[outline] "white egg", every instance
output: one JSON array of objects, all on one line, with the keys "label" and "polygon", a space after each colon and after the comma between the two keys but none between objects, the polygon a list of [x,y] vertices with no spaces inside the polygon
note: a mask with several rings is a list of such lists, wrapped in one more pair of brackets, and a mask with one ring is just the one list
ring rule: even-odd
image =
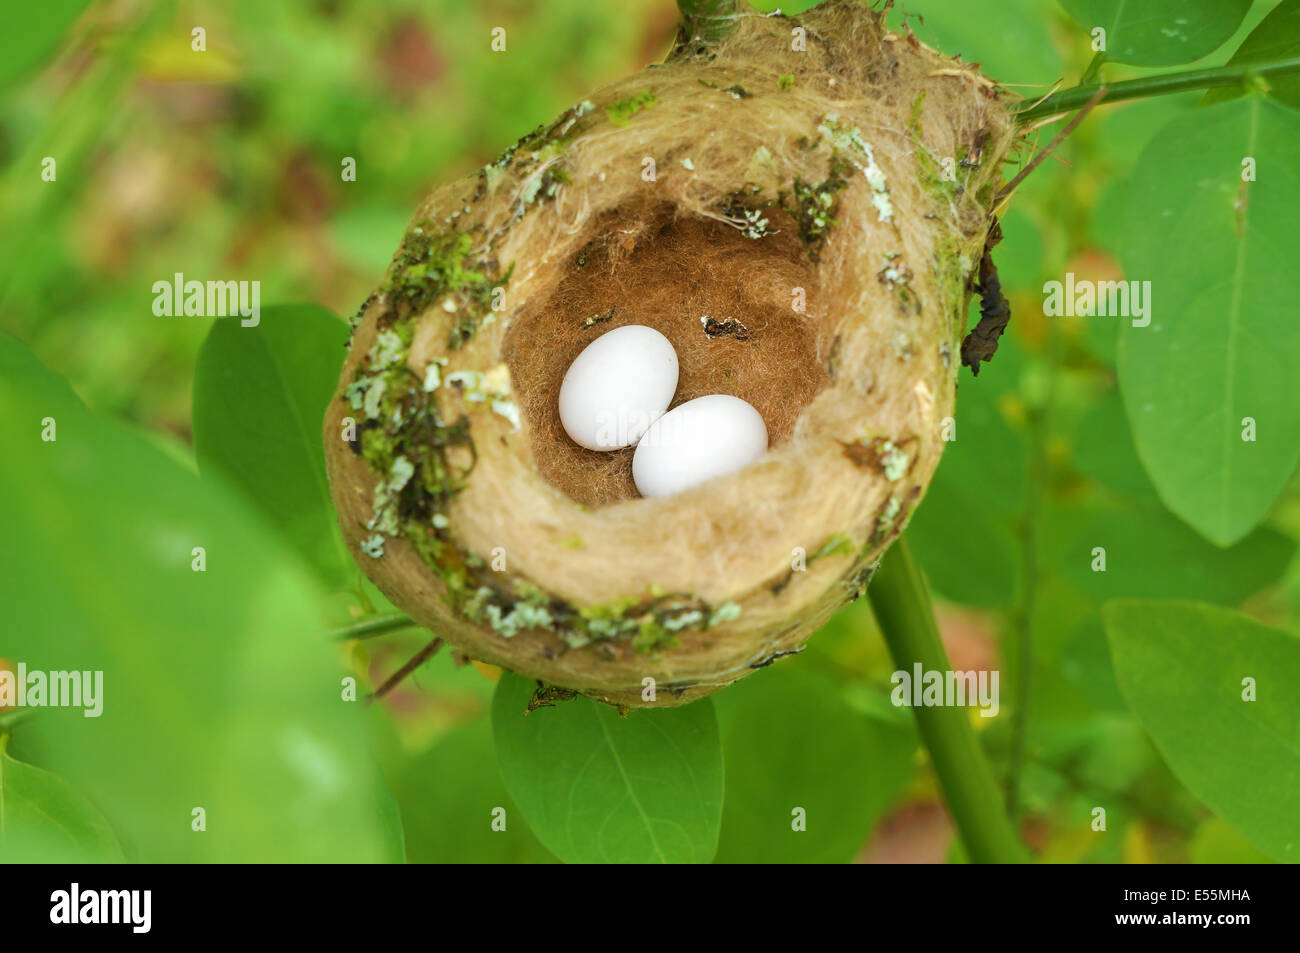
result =
[{"label": "white egg", "polygon": [[559,415],[565,431],[578,444],[591,450],[613,450],[633,445],[667,409],[676,390],[678,379],[678,361],[674,348],[664,335],[647,326],[629,325],[614,329],[596,339],[579,354],[565,374],[559,393]]},{"label": "white egg", "polygon": [[686,402],[660,417],[648,430],[638,445],[633,458],[633,478],[639,492],[646,497],[667,496],[739,470],[758,460],[767,451],[768,439],[765,424],[757,410],[743,399],[727,395],[708,395]]}]

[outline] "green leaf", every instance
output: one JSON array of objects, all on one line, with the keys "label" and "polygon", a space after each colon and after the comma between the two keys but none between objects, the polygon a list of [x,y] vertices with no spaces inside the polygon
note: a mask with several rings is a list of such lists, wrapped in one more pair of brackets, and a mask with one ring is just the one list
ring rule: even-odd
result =
[{"label": "green leaf", "polygon": [[323,308],[311,304],[266,307],[257,326],[243,327],[237,317],[215,321],[200,352],[195,376],[193,417],[195,448],[201,472],[221,471],[332,585],[340,585],[350,564],[339,534],[325,471],[322,432],[323,416],[337,382],[348,336],[347,326]]},{"label": "green leaf", "polygon": [[[1188,602],[1118,600],[1103,606],[1103,615],[1122,694],[1180,781],[1255,846],[1279,861],[1300,858],[1300,813],[1296,809],[1296,793],[1300,788],[1300,698],[1294,688],[1300,681],[1300,639],[1289,633],[1269,628],[1236,612]],[[1253,679],[1255,700],[1245,700],[1245,679]]]},{"label": "green leaf", "polygon": [[[1071,511],[1071,528],[1059,557],[1066,578],[1095,599],[1130,597],[1192,598],[1233,606],[1280,578],[1296,552],[1296,544],[1284,535],[1263,527],[1229,548],[1222,549],[1206,542],[1154,502],[1123,507],[1080,507]],[[1094,548],[1105,548],[1105,571],[1094,570]]]},{"label": "green leaf", "polygon": [[507,788],[540,841],[563,861],[574,863],[708,863],[717,849],[722,800],[723,763],[713,702],[705,699],[680,708],[632,711],[623,719],[615,709],[580,697],[523,715],[537,682],[504,672],[493,701],[493,724],[500,769]]},{"label": "green leaf", "polygon": [[1044,226],[1037,217],[1030,214],[1026,206],[1010,206],[999,220],[1004,236],[997,249],[997,262],[1000,280],[1007,291],[1020,290],[1037,291],[1041,286],[1046,241]]},{"label": "green leaf", "polygon": [[1228,823],[1217,817],[1211,817],[1198,827],[1190,845],[1191,861],[1198,864],[1268,864],[1273,862],[1268,856],[1257,850],[1241,837]]},{"label": "green leaf", "polygon": [[394,251],[400,244],[411,218],[410,209],[405,205],[397,206],[364,204],[343,209],[331,219],[330,234],[343,256],[358,267],[381,274],[392,260]]},{"label": "green leaf", "polygon": [[[717,861],[721,863],[838,863],[851,861],[864,846],[882,813],[893,804],[914,771],[915,737],[911,732],[856,713],[843,701],[832,683],[788,666],[776,666],[729,687],[721,704],[727,789]],[[801,809],[804,830],[794,829],[795,809]]]},{"label": "green leaf", "polygon": [[[1294,369],[1300,362],[1300,323],[1294,320],[1294,303],[1300,299],[1300,272],[1294,266],[1300,243],[1300,116],[1256,96],[1196,111],[1169,124],[1144,152],[1132,181],[1122,260],[1127,280],[1150,282],[1150,325],[1140,328],[1122,320],[1118,354],[1119,382],[1140,458],[1165,505],[1195,529],[1218,545],[1228,545],[1244,537],[1263,517],[1300,460],[1300,401],[1282,397],[1295,394]],[[1242,181],[1244,157],[1258,160],[1257,181]],[[1243,440],[1244,418],[1254,419],[1256,440]]]},{"label": "green leaf", "polygon": [[0,863],[122,863],[125,858],[108,822],[92,804],[56,775],[13,759],[4,750],[0,740]]},{"label": "green leaf", "polygon": [[905,8],[899,3],[889,12],[887,23],[897,31],[904,23],[922,41],[951,56],[959,55],[967,62],[980,63],[985,74],[1008,83],[1042,83],[1042,77],[1060,75],[1061,67],[1046,20],[1042,14],[1043,4],[1034,0],[1002,0],[980,4],[977,12],[968,0],[909,0]]},{"label": "green leaf", "polygon": [[918,560],[935,591],[945,599],[963,605],[993,607],[1009,605],[1015,596],[1018,573],[1016,562],[1017,542],[1008,523],[986,509],[982,487],[965,484],[941,469],[908,524],[907,533],[915,548]]},{"label": "green leaf", "polygon": [[[1272,10],[1246,38],[1226,65],[1256,63],[1300,56],[1300,0],[1285,0]],[[1277,101],[1294,108],[1300,108],[1300,75],[1273,76],[1268,79],[1269,95]],[[1204,98],[1205,105],[1221,102],[1243,95],[1245,89],[1226,87],[1207,91]]]},{"label": "green leaf", "polygon": [[[325,598],[310,572],[232,491],[197,479],[131,430],[83,409],[65,385],[12,339],[0,334],[0,428],[7,436],[7,464],[0,469],[0,577],[17,597],[7,601],[0,655],[35,670],[102,673],[102,713],[90,718],[79,708],[47,708],[16,726],[15,737],[49,769],[94,798],[119,835],[129,860],[154,862],[255,861],[382,861],[401,857],[395,807],[370,756],[362,705],[343,700],[342,668],[316,608]],[[55,417],[57,440],[41,440],[44,417]],[[207,831],[191,830],[196,807],[205,809]],[[205,571],[194,571],[194,547],[205,549]]]},{"label": "green leaf", "polygon": [[44,63],[53,53],[74,22],[88,4],[89,0],[43,0],[39,3],[7,5],[4,29],[0,31],[0,90],[7,88]]},{"label": "green leaf", "polygon": [[[1157,495],[1138,457],[1129,424],[1118,392],[1111,392],[1093,404],[1078,423],[1075,432],[1075,463],[1081,471],[1100,483],[1120,493],[1148,500],[1157,500]],[[1106,322],[1092,321],[1090,327],[1110,326]]]},{"label": "green leaf", "polygon": [[1164,66],[1191,62],[1211,52],[1231,37],[1246,16],[1252,0],[1061,0],[1062,5],[1080,25],[1090,32],[1097,27],[1105,29],[1105,56],[1108,61],[1144,66]]},{"label": "green leaf", "polygon": [[1076,624],[1062,648],[1059,663],[1060,673],[1082,693],[1089,702],[1104,712],[1126,711],[1118,686],[1102,620],[1099,615],[1093,614]]},{"label": "green leaf", "polygon": [[1024,439],[1005,421],[998,405],[1015,391],[1023,364],[1021,356],[1010,336],[1005,336],[987,375],[962,381],[957,398],[955,438],[946,448],[930,487],[906,527],[920,563],[934,589],[948,600],[967,605],[995,607],[1011,604],[1016,594],[1019,544],[1013,531],[1026,488],[1027,448]]},{"label": "green leaf", "polygon": [[[449,733],[423,754],[403,758],[390,780],[402,814],[408,862],[414,863],[530,863],[554,861],[537,840],[506,791],[497,766],[490,722],[485,714]],[[493,826],[494,821],[505,824],[504,831]]]}]

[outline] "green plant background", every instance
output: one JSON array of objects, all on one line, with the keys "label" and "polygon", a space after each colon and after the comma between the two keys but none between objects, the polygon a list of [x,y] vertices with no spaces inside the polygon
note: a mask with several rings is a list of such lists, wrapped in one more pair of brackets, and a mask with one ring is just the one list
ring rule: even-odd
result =
[{"label": "green plant background", "polygon": [[[24,6],[0,45],[0,416],[7,447],[0,468],[0,572],[6,599],[0,658],[34,667],[105,670],[106,714],[0,712],[0,860],[804,861],[963,860],[909,713],[889,704],[891,663],[865,600],[843,609],[803,652],[679,713],[635,712],[625,721],[580,699],[521,718],[522,680],[438,654],[380,706],[342,701],[346,679],[377,685],[429,637],[409,628],[373,640],[331,641],[330,630],[389,607],[341,550],[324,482],[318,426],[352,313],[379,280],[421,195],[433,185],[468,172],[593,88],[664,56],[678,20],[669,0],[458,0],[63,3]],[[999,779],[1018,776],[1020,835],[1047,862],[1229,862],[1295,858],[1300,719],[1300,522],[1297,279],[1300,127],[1293,87],[1280,82],[1271,97],[1191,93],[1101,108],[1023,185],[1005,218],[997,260],[1015,317],[996,360],[960,385],[957,436],[907,534],[938,599],[938,618],[954,667],[1002,669],[1001,713],[972,720]],[[1088,24],[1107,23],[1114,36],[1108,80],[1150,75],[1145,65],[1300,52],[1300,13],[1294,0],[1219,5],[1184,51],[1164,49],[1100,0],[916,0],[905,5],[916,34],[1030,96],[1089,68]],[[1060,277],[1159,279],[1160,338],[1103,318],[1044,318],[1042,282]],[[263,325],[152,315],[152,284],[175,274],[261,281]],[[1243,227],[1214,180],[1252,150],[1261,156],[1257,198]],[[1247,414],[1260,422],[1249,466],[1222,439]],[[1240,677],[1257,678],[1259,701],[1242,710]],[[507,28],[507,53],[488,46],[495,26]],[[1107,548],[1107,572],[1092,571],[1092,547]],[[59,440],[41,442],[41,420],[53,416]],[[207,30],[207,52],[191,50],[192,27]],[[57,180],[40,180],[43,157],[57,158]],[[191,572],[193,546],[206,549],[206,572]],[[357,181],[340,180],[342,158],[356,159]],[[1015,754],[1017,715],[1027,727],[1023,755]],[[1226,260],[1235,297],[1215,284]]]}]

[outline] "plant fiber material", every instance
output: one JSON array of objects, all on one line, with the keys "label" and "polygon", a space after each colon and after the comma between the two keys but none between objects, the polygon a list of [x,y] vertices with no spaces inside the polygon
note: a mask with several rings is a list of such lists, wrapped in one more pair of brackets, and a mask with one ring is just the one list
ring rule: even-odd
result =
[{"label": "plant fiber material", "polygon": [[[1015,127],[1003,94],[976,70],[884,28],[882,15],[849,0],[831,0],[797,18],[743,12],[719,44],[683,41],[670,59],[596,92],[471,177],[436,190],[422,202],[384,283],[362,309],[325,428],[330,480],[344,535],[364,570],[396,605],[470,656],[603,701],[631,707],[686,703],[798,649],[838,606],[860,594],[886,545],[900,533],[931,479],[954,406],[960,343],[1004,158],[1015,142]],[[574,446],[559,425],[555,398],[568,363],[597,335],[630,322],[656,327],[678,350],[681,378],[675,404],[705,393],[732,393],[753,403],[768,423],[772,446],[765,458],[741,472],[669,498],[639,499],[630,481],[630,451],[602,454]]]}]

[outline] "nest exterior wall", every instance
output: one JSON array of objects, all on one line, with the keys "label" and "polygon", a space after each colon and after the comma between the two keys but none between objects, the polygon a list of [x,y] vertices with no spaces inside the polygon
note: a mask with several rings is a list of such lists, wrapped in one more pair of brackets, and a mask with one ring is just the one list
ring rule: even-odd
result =
[{"label": "nest exterior wall", "polygon": [[[881,16],[855,3],[833,0],[799,17],[743,15],[723,43],[704,49],[685,44],[674,57],[592,94],[474,176],[436,190],[421,205],[383,286],[363,307],[325,427],[329,473],[344,536],[366,572],[395,604],[469,655],[612,704],[683,704],[799,648],[839,605],[861,593],[872,568],[921,498],[942,452],[942,424],[952,413],[972,271],[979,261],[1014,124],[994,85],[975,70],[884,28]],[[672,497],[584,506],[540,473],[527,414],[520,412],[503,352],[512,325],[552,298],[580,252],[611,220],[661,214],[666,205],[682,220],[716,220],[745,231],[778,205],[797,227],[815,278],[805,305],[826,381],[799,414],[785,440],[745,471]],[[755,267],[762,281],[764,233],[755,233]],[[344,442],[345,417],[359,422],[358,440]],[[641,179],[645,156],[656,162],[656,182]],[[653,703],[641,696],[646,676],[658,682]],[[798,27],[806,30],[806,52],[790,48]],[[807,571],[790,571],[799,549],[807,553]]]}]

